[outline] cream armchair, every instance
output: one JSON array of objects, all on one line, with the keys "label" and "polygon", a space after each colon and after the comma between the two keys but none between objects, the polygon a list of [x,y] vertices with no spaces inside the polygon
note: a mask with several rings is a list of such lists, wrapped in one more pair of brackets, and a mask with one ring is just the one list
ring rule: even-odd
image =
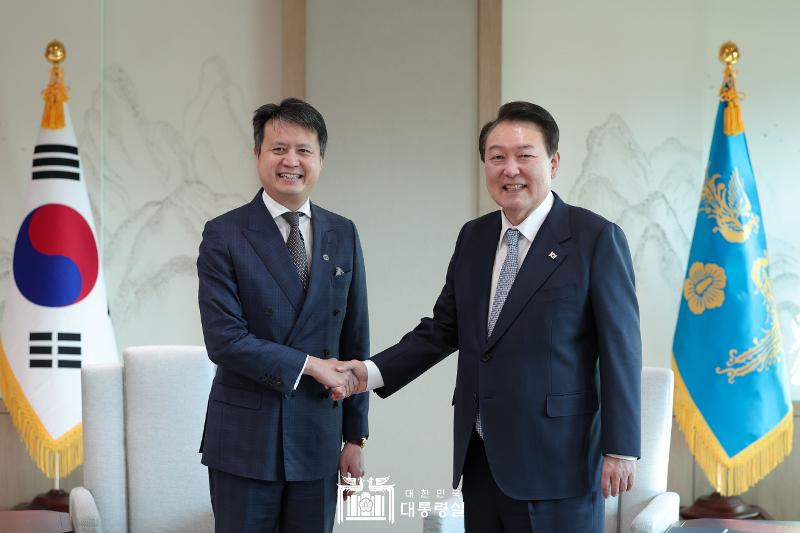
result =
[{"label": "cream armchair", "polygon": [[[673,374],[669,369],[650,367],[644,367],[642,374],[642,456],[637,465],[637,476],[634,489],[615,498],[607,498],[605,506],[605,533],[662,533],[679,518],[679,498],[677,493],[666,491],[670,441],[672,424]],[[441,517],[433,513],[423,520],[423,533],[464,533],[463,517]],[[460,503],[459,498],[450,498],[447,508],[451,508],[453,503]]]},{"label": "cream armchair", "polygon": [[200,533],[213,531],[213,518],[208,490],[207,469],[200,464],[199,448],[208,396],[214,370],[203,346],[151,346],[126,349],[123,356],[124,364],[90,366],[82,369],[84,448],[84,487],[74,488],[70,495],[71,516],[75,533],[139,533],[160,531],[174,533]]}]

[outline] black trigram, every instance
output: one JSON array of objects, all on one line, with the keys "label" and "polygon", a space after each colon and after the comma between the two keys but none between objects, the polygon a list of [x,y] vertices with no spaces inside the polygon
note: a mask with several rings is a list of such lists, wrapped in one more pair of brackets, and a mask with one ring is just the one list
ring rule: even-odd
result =
[{"label": "black trigram", "polygon": [[78,148],[75,146],[56,144],[42,144],[35,146],[34,151],[33,168],[32,179],[36,180],[41,179],[61,179],[80,180],[80,175],[79,171],[80,165],[78,155]]},{"label": "black trigram", "polygon": [[58,368],[64,368],[81,369],[81,333],[56,332],[55,343],[53,332],[30,332],[29,339],[30,368],[53,368],[55,362]]}]

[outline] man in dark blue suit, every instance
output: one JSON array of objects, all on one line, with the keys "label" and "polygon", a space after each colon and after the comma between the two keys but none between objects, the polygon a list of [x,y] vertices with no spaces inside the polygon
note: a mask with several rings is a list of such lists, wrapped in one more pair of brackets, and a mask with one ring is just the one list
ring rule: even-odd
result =
[{"label": "man in dark blue suit", "polygon": [[459,350],[455,392],[453,486],[463,477],[466,532],[586,533],[603,531],[603,497],[631,489],[640,448],[640,393],[641,347],[638,309],[631,258],[624,234],[618,226],[587,210],[568,205],[550,190],[559,166],[558,127],[550,114],[538,105],[516,101],[501,107],[496,119],[483,126],[479,140],[479,152],[484,165],[487,190],[501,209],[467,223],[461,230],[432,318],[425,318],[397,344],[366,361],[339,365],[359,376],[359,390],[375,388],[380,397],[389,396],[453,352]]},{"label": "man in dark blue suit", "polygon": [[368,358],[369,344],[365,267],[356,228],[351,221],[309,202],[309,196],[322,170],[327,134],[323,117],[308,103],[288,98],[278,105],[268,104],[256,110],[253,120],[257,168],[263,190],[249,203],[206,223],[198,257],[199,301],[205,343],[211,360],[218,365],[210,393],[201,450],[203,464],[208,467],[211,497],[217,533],[273,533],[319,533],[332,531],[337,491],[337,469],[350,478],[363,476],[361,450],[368,435],[368,395],[357,395],[338,401],[356,385],[354,376],[334,370],[340,359]]}]

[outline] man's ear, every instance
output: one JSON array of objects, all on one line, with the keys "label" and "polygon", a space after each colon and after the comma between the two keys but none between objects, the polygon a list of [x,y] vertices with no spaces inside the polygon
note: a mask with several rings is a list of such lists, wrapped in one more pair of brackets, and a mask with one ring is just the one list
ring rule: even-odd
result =
[{"label": "man's ear", "polygon": [[557,151],[551,159],[551,179],[555,179],[560,163],[560,153]]}]

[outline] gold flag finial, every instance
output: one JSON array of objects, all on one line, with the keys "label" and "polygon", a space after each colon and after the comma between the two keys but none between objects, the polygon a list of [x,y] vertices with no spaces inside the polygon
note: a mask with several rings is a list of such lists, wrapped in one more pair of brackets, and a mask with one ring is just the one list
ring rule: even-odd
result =
[{"label": "gold flag finial", "polygon": [[739,59],[739,50],[736,44],[731,41],[726,41],[728,42],[723,43],[719,51],[719,61],[728,65],[733,65],[737,63]]},{"label": "gold flag finial", "polygon": [[68,89],[63,82],[64,75],[59,65],[66,57],[66,52],[63,43],[57,40],[52,40],[47,46],[45,52],[45,58],[52,63],[49,82],[47,87],[42,93],[45,104],[41,124],[41,128],[52,129],[62,129],[65,125],[64,103],[69,100],[68,93]]},{"label": "gold flag finial", "polygon": [[66,59],[66,52],[63,43],[57,40],[52,40],[47,46],[45,52],[45,58],[53,64],[57,65]]},{"label": "gold flag finial", "polygon": [[737,63],[739,59],[739,50],[737,45],[731,41],[727,41],[721,45],[719,52],[719,59],[725,66],[723,82],[720,92],[720,99],[726,102],[726,107],[724,111],[723,124],[723,134],[730,136],[743,133],[744,129],[739,102],[740,94],[736,91],[735,80],[735,72],[732,66]]}]

